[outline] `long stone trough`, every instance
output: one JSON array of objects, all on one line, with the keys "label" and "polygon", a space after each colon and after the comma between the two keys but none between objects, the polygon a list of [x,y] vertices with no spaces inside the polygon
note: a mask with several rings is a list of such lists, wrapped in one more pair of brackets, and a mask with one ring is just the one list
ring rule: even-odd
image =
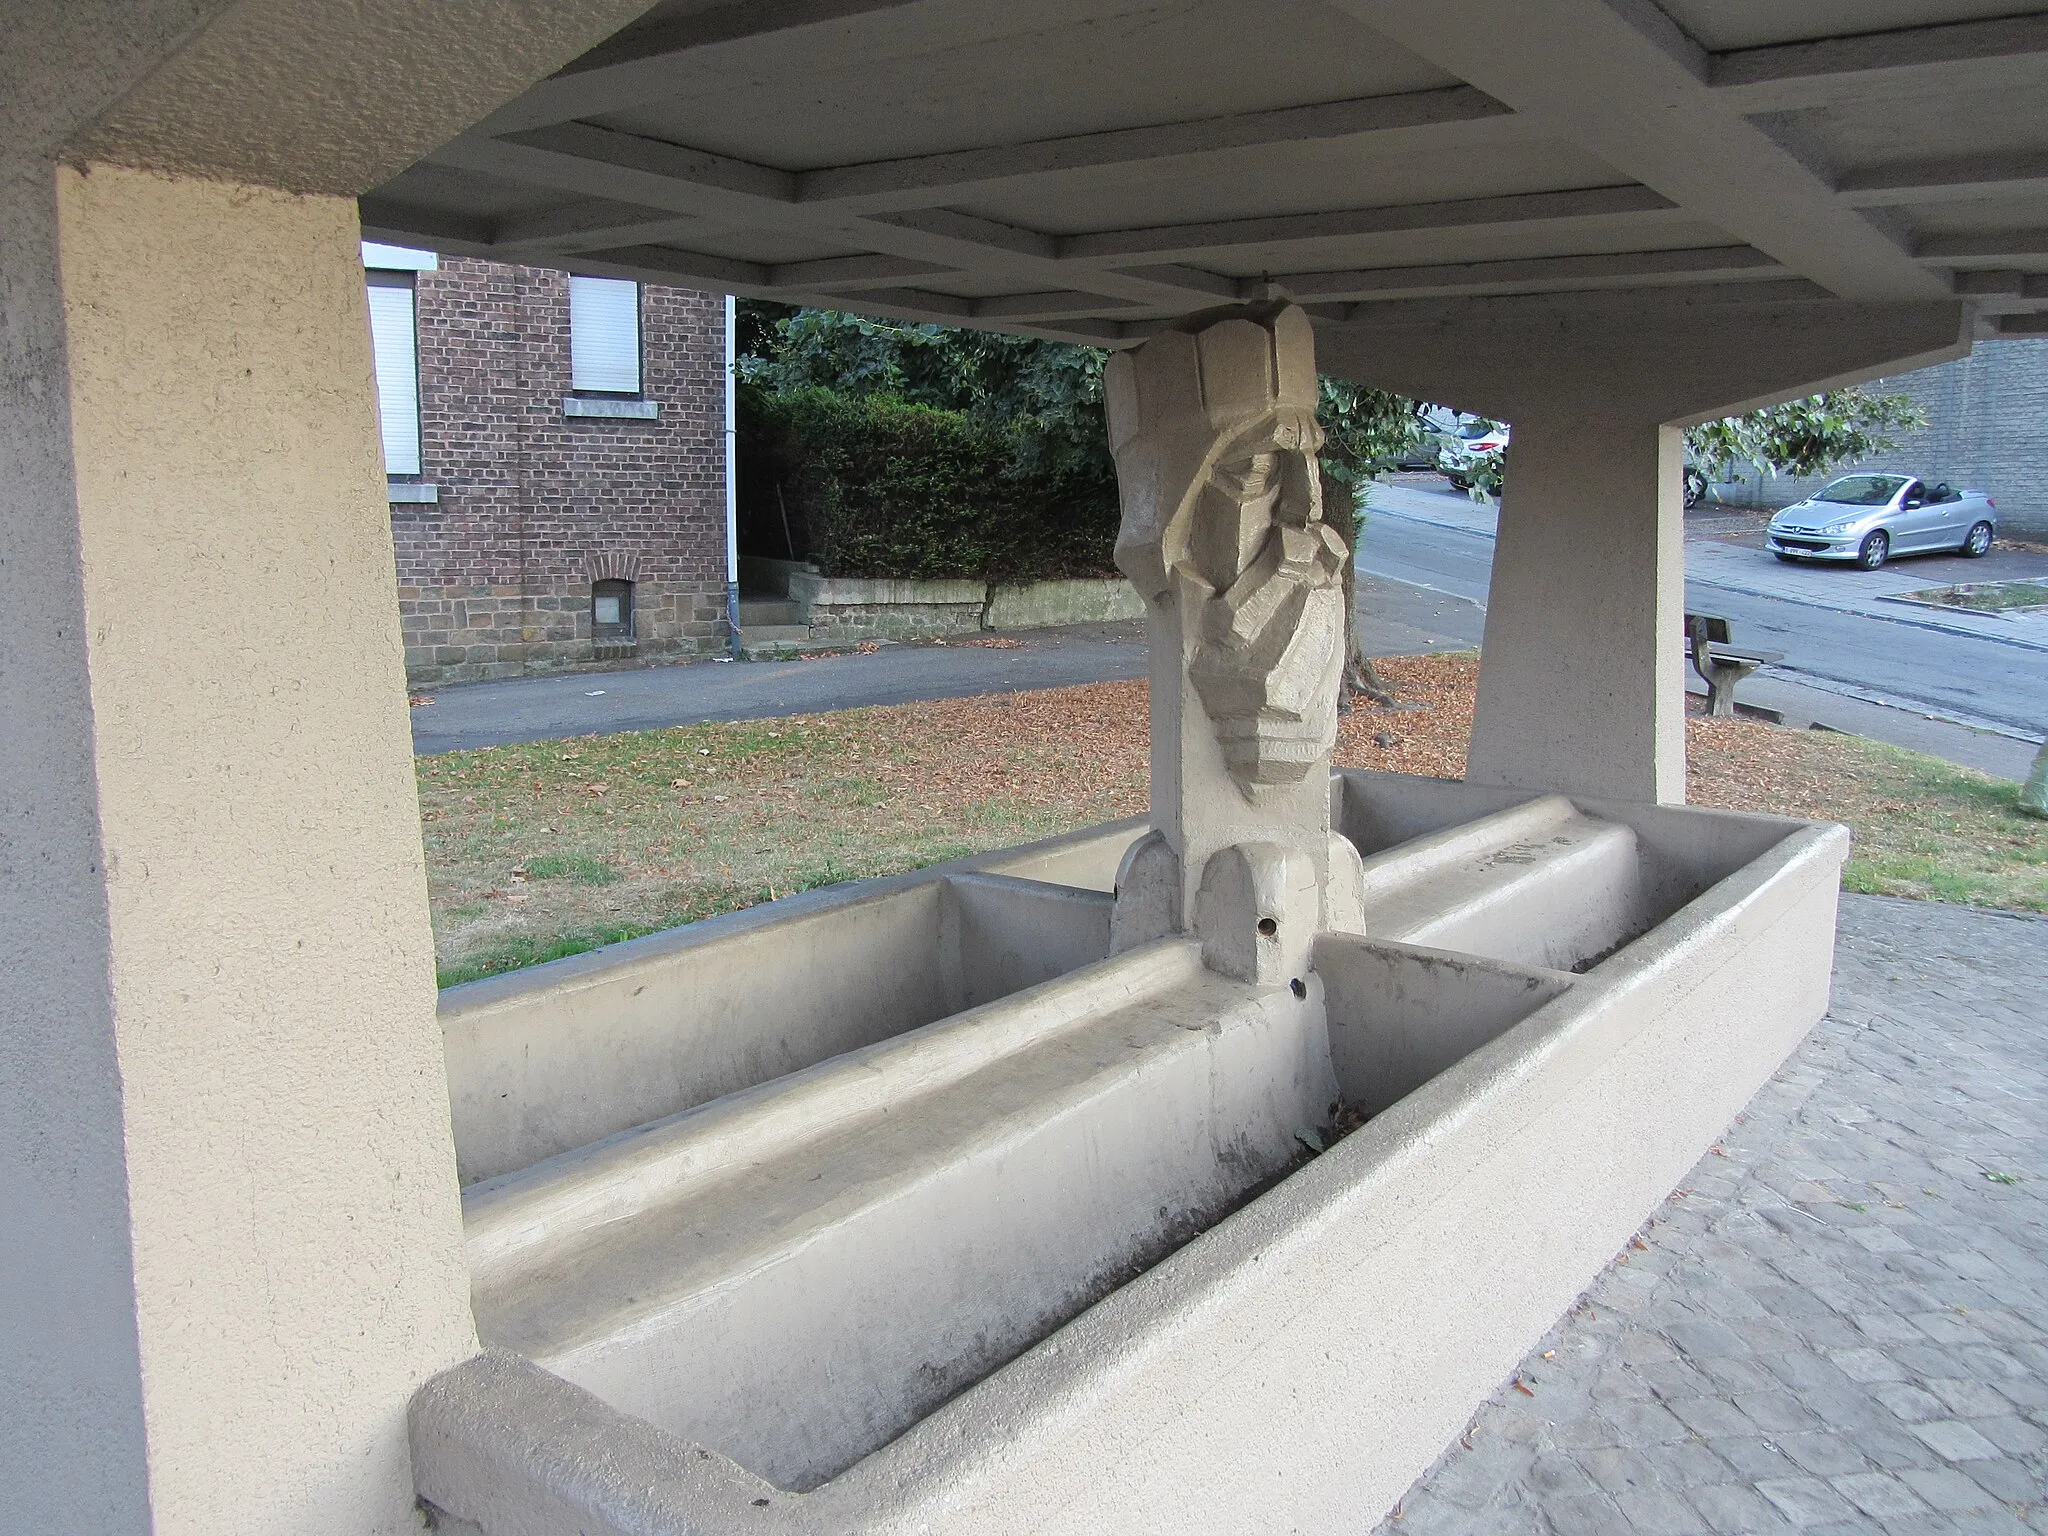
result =
[{"label": "long stone trough", "polygon": [[1330,827],[1358,854],[1357,912],[1301,944],[1299,974],[1258,982],[1219,972],[1190,933],[1112,948],[1113,885],[1143,822],[1123,823],[906,876],[820,891],[446,993],[443,1017],[481,1356],[429,1382],[412,1410],[417,1487],[442,1516],[489,1532],[1238,1531],[1370,1524],[1407,1487],[1825,1011],[1843,829],[1771,817],[1585,799],[1346,769],[1331,775]]}]

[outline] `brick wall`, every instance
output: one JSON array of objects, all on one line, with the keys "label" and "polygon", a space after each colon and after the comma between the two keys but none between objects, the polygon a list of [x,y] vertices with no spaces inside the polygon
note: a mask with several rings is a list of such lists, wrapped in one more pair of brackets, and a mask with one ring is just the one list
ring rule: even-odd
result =
[{"label": "brick wall", "polygon": [[1853,468],[1907,473],[1988,491],[1997,503],[2003,535],[2048,541],[2048,339],[2010,338],[1979,341],[1971,355],[1930,368],[1872,381],[1864,387],[1874,394],[1909,394],[1928,412],[1928,427],[1902,437],[1900,449],[1816,478],[1756,481],[1762,503],[1786,506]]},{"label": "brick wall", "polygon": [[642,289],[643,393],[660,408],[656,420],[567,417],[561,402],[571,394],[567,274],[467,259],[443,259],[438,270],[417,275],[422,479],[438,487],[438,502],[391,506],[408,675],[419,684],[510,676],[618,658],[616,647],[600,654],[591,635],[591,583],[614,577],[635,582],[631,656],[674,657],[724,651],[723,300],[710,295],[650,285]]}]

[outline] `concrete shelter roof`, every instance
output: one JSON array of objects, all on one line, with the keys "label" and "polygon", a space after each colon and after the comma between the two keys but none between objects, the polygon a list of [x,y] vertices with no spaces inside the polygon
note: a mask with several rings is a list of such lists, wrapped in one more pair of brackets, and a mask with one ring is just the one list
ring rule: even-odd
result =
[{"label": "concrete shelter roof", "polygon": [[366,236],[463,254],[1117,346],[1141,339],[1172,318],[1221,303],[1286,295],[1324,322],[1362,322],[1409,301],[1682,288],[1892,304],[1967,299],[1981,335],[2048,331],[2048,11],[2001,0],[1590,0],[668,0],[362,198]]}]

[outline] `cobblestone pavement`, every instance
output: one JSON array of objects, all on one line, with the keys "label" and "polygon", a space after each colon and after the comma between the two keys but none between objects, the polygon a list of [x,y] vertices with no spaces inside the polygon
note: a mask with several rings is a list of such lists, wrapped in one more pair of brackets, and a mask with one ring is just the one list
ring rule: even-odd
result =
[{"label": "cobblestone pavement", "polygon": [[1479,1532],[1509,1536],[1788,1531],[1913,1533],[2048,1532],[2048,921],[1880,898],[1844,897],[1832,1012],[1673,1196],[1379,1528],[1380,1536]]}]

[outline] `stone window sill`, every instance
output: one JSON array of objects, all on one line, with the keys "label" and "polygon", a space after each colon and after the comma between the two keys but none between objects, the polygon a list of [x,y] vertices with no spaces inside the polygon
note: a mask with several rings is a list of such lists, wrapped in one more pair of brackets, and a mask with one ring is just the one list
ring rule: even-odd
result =
[{"label": "stone window sill", "polygon": [[657,419],[659,415],[658,402],[646,399],[620,398],[566,397],[561,401],[564,417],[620,419]]},{"label": "stone window sill", "polygon": [[436,504],[438,500],[438,485],[431,483],[403,482],[393,481],[388,483],[388,500],[390,504]]}]

